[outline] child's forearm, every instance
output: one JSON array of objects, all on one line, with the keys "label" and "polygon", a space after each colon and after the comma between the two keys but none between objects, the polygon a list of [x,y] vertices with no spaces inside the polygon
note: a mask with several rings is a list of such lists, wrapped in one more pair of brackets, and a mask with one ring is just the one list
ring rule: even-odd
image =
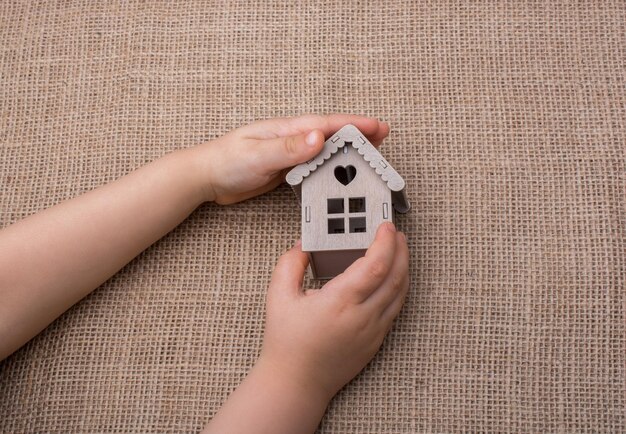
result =
[{"label": "child's forearm", "polygon": [[315,431],[332,396],[320,387],[316,378],[294,378],[287,369],[279,369],[260,359],[246,378],[231,395],[203,432],[207,434],[261,433],[284,434],[311,434]]},{"label": "child's forearm", "polygon": [[30,339],[71,306],[110,277],[138,254],[180,223],[203,201],[201,186],[197,185],[193,158],[189,158],[188,150],[181,150],[163,157],[109,184],[31,216],[0,231],[0,361]]},{"label": "child's forearm", "polygon": [[203,201],[210,200],[222,204],[235,203],[271,190],[280,183],[282,170],[313,158],[322,149],[324,136],[332,133],[345,124],[352,123],[363,131],[373,143],[380,143],[389,132],[389,127],[375,119],[358,116],[337,114],[326,116],[314,115],[257,122],[233,131],[219,138],[188,149],[172,153],[108,185],[29,217],[0,231],[0,360],[22,345],[73,304],[102,283],[139,253],[177,225]]}]

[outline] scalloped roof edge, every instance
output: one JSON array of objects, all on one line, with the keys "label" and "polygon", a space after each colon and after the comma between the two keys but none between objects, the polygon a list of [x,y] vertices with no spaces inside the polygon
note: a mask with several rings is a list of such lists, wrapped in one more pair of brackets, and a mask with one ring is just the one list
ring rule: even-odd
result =
[{"label": "scalloped roof edge", "polygon": [[378,174],[392,192],[392,200],[394,208],[401,213],[407,212],[410,208],[410,204],[406,195],[406,184],[404,180],[391,165],[354,125],[348,124],[343,127],[328,139],[324,144],[322,151],[314,158],[293,168],[286,176],[286,180],[300,198],[301,182],[348,143],[353,146],[374,171]]}]

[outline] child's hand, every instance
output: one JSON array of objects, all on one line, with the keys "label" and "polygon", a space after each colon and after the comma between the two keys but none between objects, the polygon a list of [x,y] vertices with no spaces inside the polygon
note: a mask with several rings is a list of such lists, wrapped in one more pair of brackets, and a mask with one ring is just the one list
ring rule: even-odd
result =
[{"label": "child's hand", "polygon": [[325,139],[348,123],[353,124],[362,131],[376,147],[389,133],[389,125],[376,119],[352,115],[335,114],[326,116],[310,115],[288,118],[279,118],[256,122],[233,131],[215,140],[198,146],[189,150],[200,170],[200,178],[203,197],[206,201],[214,201],[220,204],[231,204],[259,195],[273,189],[283,181],[286,169],[311,159],[321,151]]},{"label": "child's hand", "polygon": [[330,399],[338,390],[360,372],[376,353],[402,306],[409,286],[408,271],[409,254],[404,234],[397,232],[392,223],[384,223],[379,228],[374,241],[364,257],[359,259],[343,273],[330,281],[319,291],[302,289],[303,277],[309,260],[298,244],[281,257],[275,269],[267,297],[267,320],[263,348],[259,363],[274,367],[276,372],[301,385],[307,390]]}]

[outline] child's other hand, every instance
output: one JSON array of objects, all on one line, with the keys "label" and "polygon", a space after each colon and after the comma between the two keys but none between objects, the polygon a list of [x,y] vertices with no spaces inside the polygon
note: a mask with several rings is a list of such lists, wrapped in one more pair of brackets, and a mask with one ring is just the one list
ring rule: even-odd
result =
[{"label": "child's other hand", "polygon": [[298,244],[282,256],[275,269],[267,296],[267,320],[263,348],[259,362],[286,379],[301,385],[308,394],[317,391],[317,395],[329,399],[344,385],[359,373],[377,352],[403,304],[409,286],[408,271],[409,252],[404,234],[397,232],[392,223],[384,223],[379,228],[374,241],[363,258],[359,259],[343,273],[330,281],[319,291],[302,289],[303,278],[308,262],[308,257]]},{"label": "child's other hand", "polygon": [[203,198],[207,201],[214,201],[220,204],[232,204],[262,194],[275,188],[283,181],[286,169],[311,159],[321,151],[324,140],[345,125],[351,123],[361,130],[376,147],[389,133],[389,125],[376,119],[353,115],[334,114],[329,116],[311,115],[288,118],[281,118],[259,121],[237,129],[213,141],[189,149],[194,161],[198,163]]}]

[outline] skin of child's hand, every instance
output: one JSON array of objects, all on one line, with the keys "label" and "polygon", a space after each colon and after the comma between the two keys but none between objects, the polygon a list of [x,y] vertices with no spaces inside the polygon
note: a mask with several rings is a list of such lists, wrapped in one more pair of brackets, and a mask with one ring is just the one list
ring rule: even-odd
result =
[{"label": "skin of child's hand", "polygon": [[365,256],[356,261],[343,273],[330,281],[319,290],[303,290],[302,285],[308,259],[299,244],[283,255],[276,266],[268,292],[267,301],[267,319],[263,347],[259,363],[275,367],[275,371],[301,385],[307,392],[318,391],[318,395],[330,398],[343,386],[359,373],[377,352],[402,306],[409,287],[408,268],[409,255],[405,234],[396,231],[392,223],[384,223],[379,228],[374,241]]},{"label": "skin of child's hand", "polygon": [[323,115],[309,115],[287,118],[279,118],[259,121],[234,130],[223,136],[204,144],[185,150],[197,164],[200,174],[202,196],[205,201],[214,201],[219,204],[232,204],[261,194],[273,189],[281,183],[287,170],[293,166],[309,160],[318,154],[322,148],[325,139],[345,125],[352,124],[361,130],[376,147],[389,134],[389,125],[376,119],[362,116],[341,114]]}]

